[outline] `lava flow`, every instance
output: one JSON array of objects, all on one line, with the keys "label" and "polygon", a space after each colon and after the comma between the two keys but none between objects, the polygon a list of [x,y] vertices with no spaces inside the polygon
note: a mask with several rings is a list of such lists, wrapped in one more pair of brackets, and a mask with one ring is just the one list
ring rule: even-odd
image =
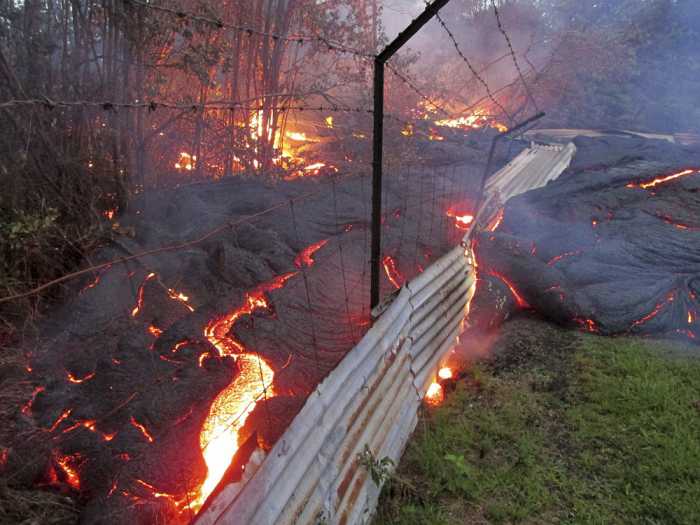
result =
[{"label": "lava flow", "polygon": [[388,279],[397,290],[401,287],[400,281],[403,281],[403,277],[396,267],[396,263],[393,257],[389,256],[385,256],[382,261],[384,269]]},{"label": "lava flow", "polygon": [[200,448],[207,467],[207,475],[191,505],[194,511],[198,511],[223,477],[239,447],[239,432],[261,396],[274,396],[273,384],[274,372],[268,363],[258,355],[247,352],[243,344],[228,335],[233,326],[242,316],[251,314],[256,310],[270,307],[265,293],[280,288],[297,273],[291,272],[277,277],[271,281],[262,284],[246,294],[243,304],[229,313],[213,320],[204,328],[204,335],[222,357],[236,354],[237,366],[238,370],[232,382],[217,395],[212,404],[200,433]]},{"label": "lava flow", "polygon": [[468,230],[474,219],[473,215],[465,213],[461,214],[457,212],[450,208],[447,212],[447,216],[455,219],[455,225],[458,229],[463,230]]},{"label": "lava flow", "polygon": [[314,262],[313,255],[324,246],[328,243],[328,239],[325,239],[310,245],[300,252],[297,256],[294,261],[295,266],[300,269],[305,266],[310,267]]},{"label": "lava flow", "polygon": [[676,179],[697,173],[700,173],[700,170],[694,169],[687,169],[670,175],[658,177],[646,182],[636,183],[630,183],[625,186],[628,188],[634,188],[649,189]]}]

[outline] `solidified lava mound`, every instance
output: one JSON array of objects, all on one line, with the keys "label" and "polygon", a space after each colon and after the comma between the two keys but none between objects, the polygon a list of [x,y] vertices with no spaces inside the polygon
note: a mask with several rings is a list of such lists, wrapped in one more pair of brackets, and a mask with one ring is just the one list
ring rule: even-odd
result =
[{"label": "solidified lava mound", "polygon": [[[6,466],[16,482],[57,489],[78,497],[84,506],[80,519],[87,523],[178,523],[188,521],[202,505],[207,494],[202,485],[213,464],[219,477],[231,482],[241,479],[243,465],[271,447],[303,405],[305,399],[361,337],[368,326],[368,244],[369,178],[352,176],[336,182],[302,180],[272,184],[243,178],[211,183],[194,184],[148,196],[118,218],[120,234],[112,245],[93,255],[88,263],[118,261],[76,286],[74,297],[47,318],[36,341],[27,345],[28,380],[35,387],[34,394],[18,411],[16,426],[36,430],[31,440],[12,448]],[[460,239],[462,234],[446,211],[457,193],[463,198],[469,178],[466,168],[402,174],[387,183],[383,227],[387,273],[383,278],[383,296],[419,271]],[[231,226],[196,244],[120,262],[122,257],[196,239],[227,222]],[[255,216],[255,220],[240,220],[282,203],[273,212]],[[202,439],[209,443],[203,455]]]},{"label": "solidified lava mound", "polygon": [[499,299],[501,307],[497,318],[484,316],[478,321],[483,325],[496,322],[514,309],[531,307],[549,319],[564,324],[576,324],[587,330],[609,335],[632,334],[680,337],[696,342],[700,332],[700,152],[663,141],[609,136],[601,139],[576,138],[577,153],[571,166],[556,180],[543,187],[513,198],[506,204],[502,223],[495,232],[482,232],[474,239],[482,284],[473,303],[479,305]]}]

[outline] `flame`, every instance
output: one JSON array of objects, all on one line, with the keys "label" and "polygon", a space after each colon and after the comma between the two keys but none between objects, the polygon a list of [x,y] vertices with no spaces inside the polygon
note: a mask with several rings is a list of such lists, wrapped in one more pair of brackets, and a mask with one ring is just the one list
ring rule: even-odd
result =
[{"label": "flame", "polygon": [[282,287],[298,272],[293,272],[281,275],[247,293],[243,304],[231,312],[210,322],[204,329],[204,335],[221,356],[229,356],[237,352],[237,360],[238,372],[231,383],[216,396],[200,432],[200,447],[207,469],[207,474],[191,506],[196,510],[200,508],[218,484],[229,466],[238,449],[239,432],[260,398],[275,395],[273,386],[274,372],[268,363],[258,355],[247,353],[243,344],[228,335],[234,324],[244,315],[249,315],[259,308],[268,308],[269,304],[265,293]]},{"label": "flame", "polygon": [[194,164],[197,159],[197,155],[192,155],[186,152],[180,152],[178,161],[174,165],[175,169],[181,170],[192,171],[194,168]]},{"label": "flame", "polygon": [[388,279],[397,290],[401,287],[400,281],[403,281],[403,277],[396,267],[396,263],[393,257],[389,256],[385,256],[383,259],[383,266]]},{"label": "flame", "polygon": [[409,123],[407,123],[401,131],[402,136],[411,136],[414,134],[413,125]]},{"label": "flame", "polygon": [[137,316],[141,310],[143,306],[144,292],[144,288],[147,282],[156,277],[156,273],[150,272],[146,277],[142,283],[139,287],[137,293],[137,299],[136,304],[132,310],[131,314],[132,318]]},{"label": "flame", "polygon": [[139,431],[149,443],[153,443],[154,439],[151,434],[145,426],[137,421],[132,415],[130,421],[131,425]]},{"label": "flame", "polygon": [[589,332],[593,333],[597,333],[599,331],[598,327],[595,322],[591,319],[587,318],[575,318],[574,321],[576,322],[583,328]]},{"label": "flame", "polygon": [[89,373],[83,377],[82,378],[74,376],[71,372],[67,371],[67,380],[72,383],[76,384],[80,384],[85,382],[91,379],[95,376],[95,372],[94,371]]},{"label": "flame", "polygon": [[300,142],[319,142],[319,139],[314,139],[307,137],[306,133],[301,132],[287,131],[285,134],[286,137],[292,140]]},{"label": "flame", "polygon": [[502,281],[509,289],[515,300],[519,308],[527,309],[530,307],[526,300],[522,297],[513,284],[509,279],[502,275],[492,270],[488,274]]},{"label": "flame", "polygon": [[700,172],[700,170],[694,169],[685,169],[685,170],[666,176],[656,178],[646,182],[638,183],[630,183],[625,186],[628,188],[636,188],[649,189],[676,179],[682,177],[694,174]]},{"label": "flame", "polygon": [[435,406],[441,403],[444,399],[444,392],[442,387],[438,382],[433,382],[429,387],[425,395],[425,401],[429,404]]},{"label": "flame", "polygon": [[443,367],[439,369],[438,373],[438,377],[441,379],[451,379],[453,376],[453,372],[451,368],[447,367]]},{"label": "flame", "polygon": [[301,268],[304,266],[309,267],[313,265],[314,261],[312,257],[315,253],[328,243],[328,239],[324,239],[307,247],[298,254],[294,261],[294,263],[297,268]]},{"label": "flame", "polygon": [[327,116],[325,119],[326,126],[331,129],[334,127],[334,121],[333,116]]},{"label": "flame", "polygon": [[309,172],[314,172],[314,174],[317,174],[320,169],[326,166],[326,164],[322,162],[317,162],[304,167],[303,170]]},{"label": "flame", "polygon": [[438,134],[437,131],[432,128],[430,128],[428,137],[430,141],[445,141],[444,137]]},{"label": "flame", "polygon": [[500,132],[508,131],[508,127],[500,123],[495,121],[488,115],[488,111],[483,108],[476,108],[471,114],[453,119],[445,119],[434,121],[435,125],[442,127],[457,128],[466,130],[479,129],[488,126],[492,127]]}]

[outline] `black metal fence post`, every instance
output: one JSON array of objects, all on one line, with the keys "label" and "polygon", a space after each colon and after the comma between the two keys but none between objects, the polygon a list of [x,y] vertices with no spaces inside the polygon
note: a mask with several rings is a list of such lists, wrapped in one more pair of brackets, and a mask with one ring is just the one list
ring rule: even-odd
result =
[{"label": "black metal fence post", "polygon": [[372,235],[371,246],[371,271],[370,310],[377,306],[380,298],[381,238],[382,184],[383,137],[384,95],[384,65],[398,50],[447,4],[450,0],[435,0],[432,4],[428,5],[425,10],[380,53],[375,57],[374,68],[374,97],[373,154],[372,205],[371,231]]}]

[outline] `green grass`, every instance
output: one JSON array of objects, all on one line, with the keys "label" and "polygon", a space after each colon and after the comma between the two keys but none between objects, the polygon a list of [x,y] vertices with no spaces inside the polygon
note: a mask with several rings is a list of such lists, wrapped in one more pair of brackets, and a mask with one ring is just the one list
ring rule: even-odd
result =
[{"label": "green grass", "polygon": [[664,345],[632,339],[610,339],[582,335],[573,348],[509,368],[486,364],[473,370],[470,378],[460,381],[443,406],[425,413],[392,481],[384,488],[375,524],[508,523],[649,523],[700,523],[700,360],[683,357]]}]

